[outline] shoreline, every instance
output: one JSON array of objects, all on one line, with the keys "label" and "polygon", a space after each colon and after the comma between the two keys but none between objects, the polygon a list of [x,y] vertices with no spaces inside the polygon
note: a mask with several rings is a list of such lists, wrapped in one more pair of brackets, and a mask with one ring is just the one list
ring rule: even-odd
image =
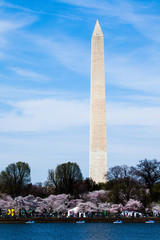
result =
[{"label": "shoreline", "polygon": [[109,217],[104,218],[100,217],[101,218],[96,217],[98,218],[44,218],[40,217],[42,218],[0,218],[0,224],[11,224],[15,223],[16,224],[25,223],[30,220],[36,221],[34,222],[37,223],[75,223],[78,221],[84,221],[87,223],[112,223],[117,220],[117,219],[122,221],[124,223],[144,223],[149,220],[154,220],[156,224],[157,223],[160,223],[160,218],[155,217],[137,218],[107,218]]}]

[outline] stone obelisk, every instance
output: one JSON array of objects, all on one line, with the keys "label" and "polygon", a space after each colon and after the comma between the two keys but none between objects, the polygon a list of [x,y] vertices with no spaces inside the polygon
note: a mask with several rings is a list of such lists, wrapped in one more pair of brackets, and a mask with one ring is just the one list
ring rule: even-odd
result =
[{"label": "stone obelisk", "polygon": [[92,178],[96,183],[101,182],[105,182],[104,176],[107,172],[107,150],[106,127],[106,117],[105,94],[105,77],[104,54],[104,40],[102,31],[100,26],[98,20],[97,20],[92,37],[91,54],[91,92],[90,115],[90,161],[89,172],[90,178]]}]

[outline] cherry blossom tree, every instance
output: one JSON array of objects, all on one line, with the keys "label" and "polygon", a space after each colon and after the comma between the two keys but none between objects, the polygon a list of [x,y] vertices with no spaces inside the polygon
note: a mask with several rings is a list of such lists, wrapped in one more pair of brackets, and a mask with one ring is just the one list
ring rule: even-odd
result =
[{"label": "cherry blossom tree", "polygon": [[83,200],[88,201],[95,202],[96,200],[100,202],[104,202],[106,200],[107,194],[109,192],[102,190],[98,190],[100,191],[95,191],[87,193],[81,195],[81,197]]},{"label": "cherry blossom tree", "polygon": [[141,211],[143,208],[143,206],[141,202],[133,199],[130,199],[126,204],[124,207],[124,210],[129,211]]},{"label": "cherry blossom tree", "polygon": [[123,205],[121,204],[113,204],[110,209],[109,212],[110,210],[110,213],[116,214],[114,213],[122,212],[123,208]]}]

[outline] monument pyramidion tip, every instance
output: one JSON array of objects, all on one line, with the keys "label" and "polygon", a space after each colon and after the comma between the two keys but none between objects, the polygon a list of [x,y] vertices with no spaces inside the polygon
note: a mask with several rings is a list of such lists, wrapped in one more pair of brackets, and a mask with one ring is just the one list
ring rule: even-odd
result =
[{"label": "monument pyramidion tip", "polygon": [[100,26],[98,19],[97,19],[93,33],[92,37],[93,36],[103,36],[103,33]]}]

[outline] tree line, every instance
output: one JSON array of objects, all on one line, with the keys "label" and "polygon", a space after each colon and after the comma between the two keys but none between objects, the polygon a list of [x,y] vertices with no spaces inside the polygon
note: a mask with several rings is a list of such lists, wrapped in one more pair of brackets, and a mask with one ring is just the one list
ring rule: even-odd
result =
[{"label": "tree line", "polygon": [[160,201],[160,162],[156,160],[149,160],[145,159],[140,161],[136,167],[130,167],[126,165],[120,166],[116,166],[109,169],[105,176],[106,178],[106,183],[102,183],[96,184],[93,180],[88,178],[84,179],[81,170],[77,163],[70,162],[61,164],[56,166],[55,170],[53,169],[48,170],[48,176],[47,180],[43,183],[32,184],[30,176],[31,170],[28,163],[22,162],[13,163],[8,165],[5,170],[0,173],[0,193],[5,193],[11,195],[13,198],[19,196],[26,196],[30,194],[34,196],[38,196],[43,198],[48,196],[52,194],[59,194],[64,193],[73,195],[73,197],[80,198],[80,194],[97,190],[104,190],[108,191],[107,197],[106,201],[110,202],[114,204],[124,204],[130,200],[130,199],[134,199],[142,202],[145,207],[151,202],[156,202]]}]

